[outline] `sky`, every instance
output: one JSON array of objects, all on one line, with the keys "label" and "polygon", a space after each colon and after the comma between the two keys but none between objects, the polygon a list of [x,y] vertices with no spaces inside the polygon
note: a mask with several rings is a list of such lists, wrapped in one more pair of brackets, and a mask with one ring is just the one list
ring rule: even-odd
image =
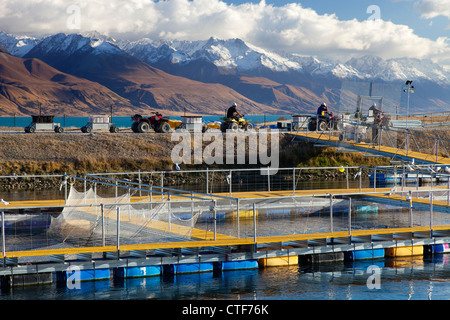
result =
[{"label": "sky", "polygon": [[379,56],[385,59],[403,57],[428,59],[450,68],[450,0],[303,0],[299,1],[279,0],[94,0],[2,0],[0,4],[0,31],[17,34],[39,35],[60,32],[73,33],[95,31],[117,38],[135,40],[145,37],[152,39],[203,40],[212,36],[221,39],[238,38],[265,49],[281,51],[345,62],[348,58],[369,55]]}]

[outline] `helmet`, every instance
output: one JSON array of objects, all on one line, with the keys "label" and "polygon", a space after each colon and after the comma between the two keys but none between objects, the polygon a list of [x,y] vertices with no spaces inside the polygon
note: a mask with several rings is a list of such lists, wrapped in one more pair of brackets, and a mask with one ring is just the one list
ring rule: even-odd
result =
[{"label": "helmet", "polygon": [[327,107],[326,103],[322,103],[321,106]]},{"label": "helmet", "polygon": [[237,105],[238,104],[234,103],[233,102],[232,107],[237,107]]}]

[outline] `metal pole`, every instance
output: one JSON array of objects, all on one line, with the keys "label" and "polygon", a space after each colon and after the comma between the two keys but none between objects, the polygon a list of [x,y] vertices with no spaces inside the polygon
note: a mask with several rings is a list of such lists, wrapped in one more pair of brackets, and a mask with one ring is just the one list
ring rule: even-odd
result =
[{"label": "metal pole", "polygon": [[229,195],[231,198],[232,194],[232,171],[230,168],[229,173]]},{"label": "metal pole", "polygon": [[433,194],[434,193],[430,192],[430,229],[434,228],[433,227]]},{"label": "metal pole", "polygon": [[447,207],[450,203],[450,176],[448,176],[448,180],[447,193]]},{"label": "metal pole", "polygon": [[346,166],[346,184],[348,190],[349,188],[349,183],[348,170],[348,166]]},{"label": "metal pole", "polygon": [[213,200],[213,210],[214,226],[214,240],[216,240],[217,227],[216,210],[216,200]]},{"label": "metal pole", "polygon": [[360,168],[359,183],[359,192],[361,192],[362,186],[362,169]]},{"label": "metal pole", "polygon": [[268,192],[270,192],[270,178],[269,167],[267,167],[267,178],[268,188]]},{"label": "metal pole", "polygon": [[407,88],[407,107],[406,122],[406,130],[408,130],[408,125],[409,109],[409,100],[410,92],[410,88]]},{"label": "metal pole", "polygon": [[402,193],[401,194],[401,198],[403,201],[403,192],[405,185],[405,167],[403,164],[402,173],[401,189]]},{"label": "metal pole", "polygon": [[254,242],[256,245],[256,214],[255,203],[253,203],[253,225],[254,231],[253,229],[254,233]]},{"label": "metal pole", "polygon": [[3,266],[5,266],[6,258],[6,250],[5,227],[5,223],[4,210],[1,211],[2,227],[2,253],[4,260]]},{"label": "metal pole", "polygon": [[295,166],[293,169],[293,195],[295,195],[296,184],[295,177]]},{"label": "metal pole", "polygon": [[104,211],[104,207],[103,203],[100,204],[101,208],[101,212],[102,226],[102,246],[105,246],[105,228]]},{"label": "metal pole", "polygon": [[151,185],[150,190],[150,194],[149,192],[150,199],[151,205],[150,203],[150,208],[153,209],[152,199],[152,195],[153,191],[152,193],[153,188]]},{"label": "metal pole", "polygon": [[165,199],[164,198],[164,194],[163,191],[164,193],[163,185],[164,187],[163,176],[163,172],[161,172],[161,193],[162,191],[161,196],[161,200]]},{"label": "metal pole", "polygon": [[330,194],[330,232],[333,232],[333,204],[333,196],[334,195]]},{"label": "metal pole", "polygon": [[438,156],[439,142],[436,138],[435,140],[436,148],[436,163],[438,160]]},{"label": "metal pole", "polygon": [[138,180],[139,192],[139,196],[142,196],[141,187],[141,171],[139,168],[138,173]]},{"label": "metal pole", "polygon": [[65,204],[67,204],[68,193],[67,186],[67,180],[66,171],[64,174],[64,181],[63,179],[65,190]]},{"label": "metal pole", "polygon": [[118,203],[118,198],[117,200],[118,196],[118,185],[116,182],[115,187],[115,202]]},{"label": "metal pole", "polygon": [[118,260],[120,256],[120,207],[117,207],[117,246]]},{"label": "metal pole", "polygon": [[352,204],[352,200],[353,199],[349,198],[348,219],[348,228],[349,236],[351,236],[351,212]]},{"label": "metal pole", "polygon": [[376,180],[377,172],[376,167],[374,167],[374,192],[376,192],[376,186],[377,178]]},{"label": "metal pole", "polygon": [[410,140],[409,132],[407,132],[406,139],[406,155],[408,155],[409,151],[409,138]]},{"label": "metal pole", "polygon": [[409,215],[410,223],[410,227],[413,227],[413,217],[412,208],[413,204],[412,197],[412,192],[413,191],[409,190]]},{"label": "metal pole", "polygon": [[169,227],[169,231],[171,231],[171,207],[170,196],[170,192],[168,195],[168,217]]},{"label": "metal pole", "polygon": [[240,229],[239,214],[239,199],[235,200],[237,201],[237,238],[240,238]]},{"label": "metal pole", "polygon": [[206,194],[210,193],[209,192],[209,170],[207,166],[206,171]]}]

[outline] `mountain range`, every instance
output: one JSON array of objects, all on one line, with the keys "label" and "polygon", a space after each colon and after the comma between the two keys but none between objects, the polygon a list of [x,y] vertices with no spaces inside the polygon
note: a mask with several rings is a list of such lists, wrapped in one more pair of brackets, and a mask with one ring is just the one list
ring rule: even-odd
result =
[{"label": "mountain range", "polygon": [[[320,103],[326,102],[332,110],[354,112],[359,96],[383,97],[383,108],[388,111],[406,113],[406,94],[401,91],[406,80],[413,80],[416,92],[410,98],[411,112],[441,112],[450,107],[450,71],[428,60],[405,58],[384,60],[378,57],[368,56],[348,59],[345,63],[321,60],[316,57],[267,51],[238,39],[223,40],[214,38],[200,41],[173,41],[142,39],[138,41],[116,40],[94,32],[84,34],[55,34],[40,38],[0,33],[0,43],[6,49],[0,54],[5,57],[10,53],[11,59],[0,59],[0,69],[21,69],[25,74],[15,75],[0,73],[0,98],[3,114],[19,113],[28,114],[39,105],[50,112],[63,112],[68,115],[83,115],[95,113],[108,113],[111,107],[116,115],[129,115],[133,113],[148,113],[152,110],[159,110],[167,114],[221,114],[235,101],[246,114],[276,114],[313,113]],[[35,91],[27,87],[42,80],[73,90],[75,83],[78,87],[71,95],[62,89]],[[32,71],[17,66],[29,63],[41,66]],[[54,73],[52,77],[41,77],[37,69],[47,74]],[[49,96],[59,90],[66,93]],[[28,94],[24,95],[24,88],[28,88]],[[9,60],[14,61],[15,65],[9,65]],[[370,99],[366,99],[366,104],[372,103]]]}]

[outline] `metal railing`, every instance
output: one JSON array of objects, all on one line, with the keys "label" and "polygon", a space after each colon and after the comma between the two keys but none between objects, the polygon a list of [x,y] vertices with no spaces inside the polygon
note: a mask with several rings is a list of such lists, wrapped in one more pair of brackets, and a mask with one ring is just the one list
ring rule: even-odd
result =
[{"label": "metal railing", "polygon": [[[272,216],[269,210],[279,210],[286,207],[291,211],[285,214],[295,225],[285,230],[276,230],[275,234],[295,234],[327,231],[332,233],[338,231],[347,230],[349,235],[355,228],[360,229],[365,226],[355,222],[359,216],[354,214],[358,199],[363,196],[375,196],[398,195],[408,207],[408,221],[400,225],[409,227],[418,226],[427,226],[431,229],[438,224],[447,224],[446,217],[435,217],[436,207],[436,198],[440,192],[441,196],[446,196],[448,208],[450,196],[450,176],[446,173],[433,175],[447,181],[446,187],[438,187],[436,183],[420,188],[416,185],[407,189],[405,175],[407,171],[406,166],[402,165],[401,169],[397,166],[369,168],[358,167],[360,172],[373,173],[373,189],[362,188],[361,182],[358,190],[344,190],[339,192],[326,189],[313,195],[305,195],[295,194],[295,187],[287,195],[264,197],[250,197],[246,199],[185,190],[151,185],[119,179],[110,178],[95,174],[89,175],[85,178],[66,175],[68,183],[72,179],[115,188],[123,188],[130,192],[136,192],[141,191],[149,196],[148,200],[141,201],[140,205],[153,205],[178,202],[182,208],[188,208],[199,203],[206,207],[205,212],[209,212],[210,218],[205,220],[196,227],[212,233],[211,240],[216,239],[218,234],[226,234],[237,239],[244,238],[255,238],[273,234],[273,227],[277,222],[276,215]],[[96,208],[102,213],[100,219],[102,226],[104,222],[103,212],[104,204],[87,204],[26,207],[28,206],[3,207],[1,211],[2,221],[2,256],[6,258],[11,250],[7,248],[8,240],[11,235],[6,233],[5,226],[5,209],[9,212],[34,208],[69,207],[85,207]],[[387,189],[378,187],[377,174],[382,173],[397,173],[403,178],[397,186],[397,180]],[[424,194],[428,196],[428,213],[423,213],[423,203],[417,214],[413,213],[414,206],[413,199]],[[299,230],[300,226],[308,225],[308,218],[319,214],[322,229],[316,229],[310,224],[308,230]],[[301,213],[292,211],[303,209],[318,200],[326,203],[319,205],[323,208]],[[116,248],[119,253],[121,249],[121,223],[118,222],[116,232]],[[131,204],[114,202],[107,205],[117,207],[117,221],[120,221],[120,208]],[[230,212],[236,211],[236,215],[222,220],[218,218],[219,211]],[[318,168],[290,168],[296,176],[296,169],[311,170]],[[156,200],[151,197],[152,193],[164,196]],[[421,166],[417,171],[425,174],[425,166]],[[346,207],[347,215],[341,215],[342,207]],[[102,235],[102,246],[106,246],[106,241]],[[362,182],[362,174],[358,174],[359,178]],[[336,166],[327,169],[337,170]],[[400,227],[396,225],[388,227]],[[234,222],[228,223],[229,219]],[[218,219],[220,225],[218,229]]]}]

